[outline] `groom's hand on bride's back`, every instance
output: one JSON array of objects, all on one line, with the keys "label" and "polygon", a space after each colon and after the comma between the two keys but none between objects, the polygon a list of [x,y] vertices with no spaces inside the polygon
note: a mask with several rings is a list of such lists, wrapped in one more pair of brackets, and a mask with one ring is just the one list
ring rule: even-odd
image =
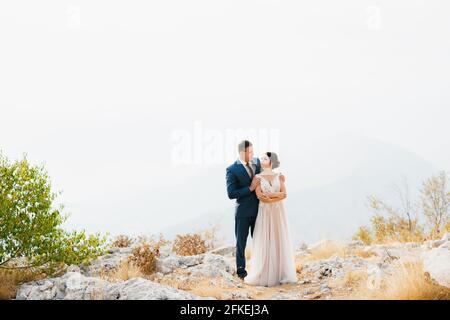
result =
[{"label": "groom's hand on bride's back", "polygon": [[254,176],[251,184],[250,187],[249,186],[251,192],[255,191],[257,187],[260,183],[259,179],[255,176],[255,178]]}]

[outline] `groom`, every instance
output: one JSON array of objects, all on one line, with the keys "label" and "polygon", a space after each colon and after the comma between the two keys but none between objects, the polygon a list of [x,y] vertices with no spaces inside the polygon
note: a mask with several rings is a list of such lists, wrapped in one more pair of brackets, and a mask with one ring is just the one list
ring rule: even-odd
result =
[{"label": "groom", "polygon": [[256,219],[258,213],[259,201],[256,195],[255,191],[260,181],[254,176],[261,172],[261,165],[259,159],[253,159],[253,146],[250,141],[244,140],[238,144],[239,157],[236,162],[226,169],[226,175],[227,191],[229,199],[236,199],[235,216],[236,252],[236,259],[237,275],[243,280],[247,274],[245,268],[246,264],[245,255],[245,251],[248,234],[250,228],[252,238]]}]

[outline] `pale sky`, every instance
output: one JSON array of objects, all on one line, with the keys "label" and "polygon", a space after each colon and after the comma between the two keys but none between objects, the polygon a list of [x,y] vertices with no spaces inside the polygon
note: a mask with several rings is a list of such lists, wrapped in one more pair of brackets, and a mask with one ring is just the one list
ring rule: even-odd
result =
[{"label": "pale sky", "polygon": [[45,163],[56,188],[64,191],[61,200],[72,214],[72,227],[126,233],[155,231],[160,228],[217,209],[204,199],[215,201],[218,211],[233,204],[226,198],[222,173],[227,163],[211,165],[175,165],[170,157],[173,147],[172,134],[179,129],[191,132],[198,121],[206,131],[217,130],[221,133],[236,129],[279,130],[280,154],[285,171],[301,170],[304,179],[290,182],[300,188],[320,185],[337,177],[339,169],[349,164],[344,158],[333,164],[335,171],[326,171],[313,165],[326,154],[314,153],[317,145],[335,135],[373,138],[409,150],[440,169],[450,170],[450,38],[449,1],[376,1],[244,1],[109,1],[28,1],[0,2],[0,149],[13,160],[26,153],[32,163]]}]

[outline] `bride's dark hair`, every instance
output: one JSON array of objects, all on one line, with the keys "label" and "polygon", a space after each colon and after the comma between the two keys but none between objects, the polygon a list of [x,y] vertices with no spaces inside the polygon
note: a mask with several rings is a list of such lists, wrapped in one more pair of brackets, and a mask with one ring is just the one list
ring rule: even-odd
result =
[{"label": "bride's dark hair", "polygon": [[280,166],[280,162],[278,158],[278,155],[274,152],[266,152],[266,154],[269,158],[271,162],[272,166],[273,169],[278,168]]}]

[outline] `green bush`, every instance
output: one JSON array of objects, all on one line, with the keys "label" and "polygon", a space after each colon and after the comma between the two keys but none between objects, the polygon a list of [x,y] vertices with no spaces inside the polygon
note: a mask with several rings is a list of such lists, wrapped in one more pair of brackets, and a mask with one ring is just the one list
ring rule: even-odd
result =
[{"label": "green bush", "polygon": [[54,208],[53,203],[58,195],[51,191],[51,184],[48,175],[43,166],[31,166],[24,155],[23,159],[12,163],[0,152],[0,267],[9,267],[9,262],[17,258],[25,258],[26,262],[25,268],[38,267],[45,267],[50,273],[55,271],[57,267],[64,265],[79,264],[86,263],[104,253],[104,246],[106,239],[98,234],[92,235],[86,235],[84,231],[80,232],[76,231],[69,232],[62,229],[61,225],[66,221],[67,216],[62,214],[63,206]]}]

